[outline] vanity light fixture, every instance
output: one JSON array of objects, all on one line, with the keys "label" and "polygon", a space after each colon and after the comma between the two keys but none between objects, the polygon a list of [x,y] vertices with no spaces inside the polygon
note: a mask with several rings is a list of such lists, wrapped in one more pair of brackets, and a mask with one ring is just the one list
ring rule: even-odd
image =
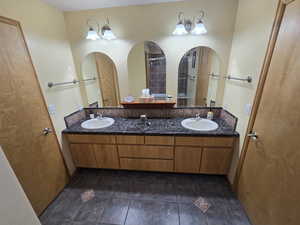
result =
[{"label": "vanity light fixture", "polygon": [[206,34],[207,32],[207,30],[202,20],[204,17],[204,11],[199,12],[201,13],[199,17],[196,18],[196,23],[195,21],[194,29],[190,32],[195,35],[199,35]]},{"label": "vanity light fixture", "polygon": [[116,37],[112,31],[109,25],[109,20],[107,17],[106,22],[106,24],[102,27],[101,31],[103,39],[108,40],[112,40],[116,39]]},{"label": "vanity light fixture", "polygon": [[185,21],[183,12],[180,12],[178,15],[178,24],[177,22],[176,27],[174,31],[173,30],[173,35],[184,35],[188,34],[188,33],[185,27]]},{"label": "vanity light fixture", "polygon": [[[178,15],[178,22],[174,31],[173,30],[173,35],[185,35],[190,33],[194,35],[199,35],[206,34],[207,32],[207,30],[203,22],[204,15],[204,11],[202,10],[201,9],[200,14],[193,23],[191,19],[185,19],[184,16],[183,12],[180,12]],[[194,27],[193,25],[194,23]]]},{"label": "vanity light fixture", "polygon": [[[98,35],[100,28],[98,23],[97,22],[90,19],[88,21],[87,19],[87,24],[89,28],[88,32],[87,33],[86,39],[91,40],[96,40],[100,39],[100,36]],[[92,23],[96,24],[97,26],[97,31],[93,28]]]}]

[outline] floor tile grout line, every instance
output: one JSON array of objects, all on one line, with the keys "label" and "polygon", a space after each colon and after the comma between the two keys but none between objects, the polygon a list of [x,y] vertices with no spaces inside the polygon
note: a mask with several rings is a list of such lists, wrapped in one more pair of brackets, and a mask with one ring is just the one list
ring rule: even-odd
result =
[{"label": "floor tile grout line", "polygon": [[178,224],[181,225],[180,218],[180,205],[181,204],[177,203],[178,211],[178,221],[179,219]]},{"label": "floor tile grout line", "polygon": [[101,220],[104,215],[105,210],[107,207],[110,201],[112,201],[112,197],[106,199],[107,201],[105,204],[104,208],[101,214],[96,222],[99,223],[97,222],[101,223]]},{"label": "floor tile grout line", "polygon": [[125,218],[123,225],[125,225],[127,220],[128,214],[133,200],[130,200],[128,206]]}]

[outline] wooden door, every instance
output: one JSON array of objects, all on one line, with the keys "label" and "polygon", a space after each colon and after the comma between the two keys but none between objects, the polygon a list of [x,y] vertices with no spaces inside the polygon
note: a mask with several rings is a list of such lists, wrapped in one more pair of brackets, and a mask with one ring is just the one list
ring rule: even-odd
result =
[{"label": "wooden door", "polygon": [[207,104],[207,96],[208,92],[209,78],[208,74],[210,73],[211,67],[211,61],[212,53],[210,48],[202,47],[200,47],[198,53],[198,74],[196,88],[196,92],[195,105],[198,106],[206,106]]},{"label": "wooden door", "polygon": [[119,98],[118,100],[119,92],[117,74],[114,63],[113,62],[109,57],[101,53],[94,53],[98,72],[99,79],[99,83],[102,96],[103,106],[117,106],[119,103]]},{"label": "wooden door", "polygon": [[300,138],[300,53],[300,0],[285,0],[280,3],[266,59],[249,126],[248,131],[257,132],[258,138],[257,140],[247,137],[244,146],[242,170],[239,176],[239,187],[238,185],[239,196],[247,211],[250,218],[255,225],[298,225],[300,220]]},{"label": "wooden door", "polygon": [[0,102],[0,143],[25,192],[37,214],[40,214],[64,187],[68,180],[67,173],[60,150],[56,135],[52,133],[43,136],[43,128],[53,128],[36,76],[35,72],[24,38],[21,28],[18,22],[6,18],[0,17]]}]

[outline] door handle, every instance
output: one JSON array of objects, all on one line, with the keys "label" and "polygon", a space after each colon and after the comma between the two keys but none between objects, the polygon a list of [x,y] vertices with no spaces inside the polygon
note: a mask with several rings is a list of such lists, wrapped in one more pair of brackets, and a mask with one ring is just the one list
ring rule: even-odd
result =
[{"label": "door handle", "polygon": [[258,139],[258,135],[255,131],[253,132],[253,131],[248,134],[246,135],[249,137],[253,140],[257,140]]},{"label": "door handle", "polygon": [[52,129],[50,128],[44,128],[42,132],[44,136],[45,134],[45,136],[48,135],[50,133],[52,133]]}]

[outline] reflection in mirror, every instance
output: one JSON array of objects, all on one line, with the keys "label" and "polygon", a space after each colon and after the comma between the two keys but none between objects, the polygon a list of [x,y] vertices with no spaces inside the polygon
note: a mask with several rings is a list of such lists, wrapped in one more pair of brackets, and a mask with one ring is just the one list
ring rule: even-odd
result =
[{"label": "reflection in mirror", "polygon": [[104,54],[99,52],[95,52],[90,54],[85,57],[82,63],[82,78],[87,79],[96,78],[96,80],[91,80],[84,83],[84,94],[87,100],[89,107],[94,107],[119,106],[119,89],[117,75],[116,67],[114,63],[111,58]]},{"label": "reflection in mirror", "polygon": [[209,106],[207,105],[215,106],[218,92],[218,84],[219,80],[217,75],[219,74],[220,70],[220,62],[218,57],[215,51],[210,48],[206,47],[197,47],[188,51],[182,58],[180,62],[178,76],[178,88],[177,105],[180,106]]},{"label": "reflection in mirror", "polygon": [[135,97],[140,97],[142,94],[142,89],[149,88],[151,94],[166,94],[166,60],[165,55],[159,46],[155,43],[151,41],[146,41],[135,45],[131,50],[128,56],[128,67],[129,89],[129,94]]}]

